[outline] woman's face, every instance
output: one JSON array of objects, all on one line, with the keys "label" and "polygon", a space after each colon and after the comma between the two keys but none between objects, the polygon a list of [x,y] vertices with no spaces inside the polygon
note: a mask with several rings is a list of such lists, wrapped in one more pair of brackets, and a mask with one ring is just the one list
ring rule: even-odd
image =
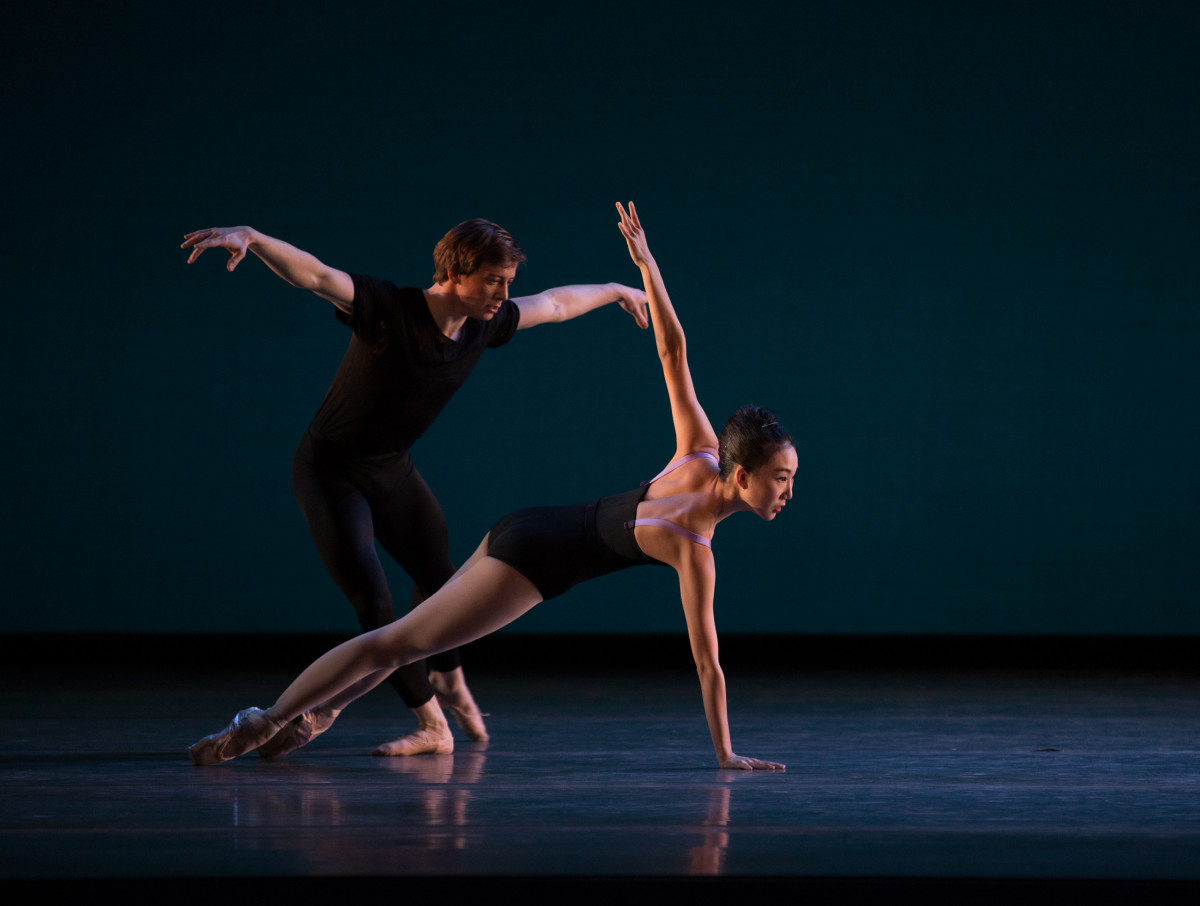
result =
[{"label": "woman's face", "polygon": [[769,460],[753,472],[746,474],[746,485],[743,497],[754,512],[767,521],[773,520],[793,496],[793,483],[798,464],[798,458],[795,450],[790,444],[776,451]]}]

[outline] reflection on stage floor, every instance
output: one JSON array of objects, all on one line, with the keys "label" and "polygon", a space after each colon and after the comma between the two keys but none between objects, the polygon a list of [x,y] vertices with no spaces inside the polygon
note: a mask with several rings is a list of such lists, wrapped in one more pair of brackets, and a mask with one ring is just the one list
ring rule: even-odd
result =
[{"label": "reflection on stage floor", "polygon": [[385,686],[349,710],[328,734],[288,757],[267,762],[252,755],[215,767],[193,768],[186,746],[220,727],[241,707],[270,702],[290,677],[284,671],[123,671],[84,675],[28,669],[7,672],[4,685],[0,875],[8,879],[380,876],[434,877],[1192,879],[1200,875],[1200,679],[1138,672],[1047,674],[1008,671],[740,673],[728,677],[735,747],[741,753],[788,763],[786,773],[716,771],[694,675],[685,672],[475,671],[472,686],[490,718],[491,743],[458,742],[454,755],[371,758],[372,746],[409,729],[410,716]]}]

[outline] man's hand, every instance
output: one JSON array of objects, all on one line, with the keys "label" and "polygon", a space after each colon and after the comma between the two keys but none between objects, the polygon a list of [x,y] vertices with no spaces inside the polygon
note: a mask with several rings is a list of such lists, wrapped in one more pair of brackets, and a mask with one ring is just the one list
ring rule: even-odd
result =
[{"label": "man's hand", "polygon": [[246,225],[232,228],[211,228],[186,234],[180,248],[192,248],[187,264],[194,263],[207,248],[223,248],[230,252],[231,256],[225,267],[231,273],[245,256],[249,246],[254,237],[254,230]]},{"label": "man's hand", "polygon": [[647,309],[647,297],[644,291],[638,290],[628,287],[621,287],[622,294],[618,301],[621,307],[631,315],[640,328],[645,329],[649,328],[649,319]]}]

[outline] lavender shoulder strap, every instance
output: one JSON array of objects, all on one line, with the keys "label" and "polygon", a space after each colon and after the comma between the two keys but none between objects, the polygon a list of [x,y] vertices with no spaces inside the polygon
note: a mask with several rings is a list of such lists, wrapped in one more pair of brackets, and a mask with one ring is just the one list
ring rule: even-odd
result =
[{"label": "lavender shoulder strap", "polygon": [[642,482],[642,486],[646,486],[678,468],[686,463],[702,457],[706,457],[719,464],[718,458],[710,452],[703,451],[686,454],[668,465],[650,480]]},{"label": "lavender shoulder strap", "polygon": [[[626,530],[645,525],[661,527],[673,532],[693,542],[711,549],[711,540],[704,536],[693,532],[665,519],[653,517],[631,520],[624,523]],[[708,451],[700,451],[684,455],[670,464],[653,478],[646,482],[642,482],[642,486],[646,486],[688,462],[699,458],[706,457],[719,464],[718,458]]]}]

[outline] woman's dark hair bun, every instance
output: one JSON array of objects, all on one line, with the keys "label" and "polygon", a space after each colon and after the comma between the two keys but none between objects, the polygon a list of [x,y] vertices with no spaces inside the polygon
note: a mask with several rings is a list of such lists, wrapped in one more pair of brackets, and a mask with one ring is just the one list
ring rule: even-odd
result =
[{"label": "woman's dark hair bun", "polygon": [[749,472],[754,472],[771,458],[780,448],[794,444],[791,435],[779,422],[774,412],[760,406],[748,405],[740,408],[727,420],[719,436],[719,458],[721,479],[727,477],[736,465],[740,465]]}]

